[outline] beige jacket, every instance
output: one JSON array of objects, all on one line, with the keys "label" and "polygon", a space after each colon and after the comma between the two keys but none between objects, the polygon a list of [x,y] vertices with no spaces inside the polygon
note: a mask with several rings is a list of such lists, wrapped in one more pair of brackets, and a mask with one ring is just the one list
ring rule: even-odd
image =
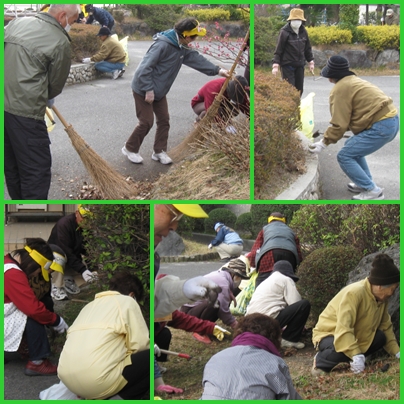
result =
[{"label": "beige jacket", "polygon": [[112,396],[119,392],[127,383],[122,374],[123,368],[131,363],[131,354],[140,351],[149,349],[149,332],[138,305],[132,297],[126,296],[114,291],[109,291],[96,294],[95,300],[85,306],[69,329],[66,342],[61,353],[58,368],[58,376],[69,389],[76,394],[87,399],[104,399]]},{"label": "beige jacket", "polygon": [[114,38],[110,36],[104,40],[98,53],[91,57],[91,61],[95,62],[106,61],[112,63],[124,63],[126,57],[124,49],[120,42]]},{"label": "beige jacket", "polygon": [[321,314],[317,323],[313,331],[313,342],[316,347],[323,338],[330,336],[334,336],[334,344],[336,352],[341,352],[352,359],[353,355],[363,354],[367,351],[371,344],[378,329],[384,332],[386,336],[386,344],[384,348],[389,354],[394,355],[400,350],[393,332],[393,328],[390,316],[388,313],[388,302],[385,303],[377,302],[371,291],[371,286],[368,280],[366,279],[351,284],[342,289],[329,303]]},{"label": "beige jacket", "polygon": [[384,94],[379,88],[368,82],[354,75],[350,75],[341,79],[336,83],[331,91],[329,99],[330,105],[331,120],[330,125],[324,134],[324,143],[327,145],[335,143],[342,138],[346,131],[351,130],[355,135],[366,129],[370,128],[372,124],[378,121],[396,109],[391,98]]}]

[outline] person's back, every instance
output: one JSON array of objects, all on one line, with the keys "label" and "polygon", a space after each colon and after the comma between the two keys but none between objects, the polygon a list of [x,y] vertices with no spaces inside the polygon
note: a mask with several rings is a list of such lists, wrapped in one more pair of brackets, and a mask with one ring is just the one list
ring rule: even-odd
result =
[{"label": "person's back", "polygon": [[148,330],[138,305],[132,297],[123,295],[114,291],[108,291],[97,294],[94,301],[85,306],[69,329],[67,339],[60,357],[58,369],[58,376],[71,391],[87,399],[104,399],[111,396],[124,387],[126,382],[122,374],[124,368],[131,363],[131,354],[149,348]]}]

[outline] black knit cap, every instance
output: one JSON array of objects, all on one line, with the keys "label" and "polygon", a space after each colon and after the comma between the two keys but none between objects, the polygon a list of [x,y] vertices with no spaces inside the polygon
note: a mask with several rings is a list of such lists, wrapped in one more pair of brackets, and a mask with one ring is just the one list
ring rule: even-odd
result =
[{"label": "black knit cap", "polygon": [[287,276],[296,282],[300,279],[296,276],[294,272],[293,268],[290,262],[285,260],[280,260],[275,263],[273,268],[273,272],[278,271],[284,275]]},{"label": "black knit cap", "polygon": [[372,267],[368,279],[370,284],[375,285],[388,285],[395,284],[400,282],[400,271],[394,263],[393,259],[386,254],[377,254],[372,263]]},{"label": "black knit cap", "polygon": [[349,64],[348,60],[341,56],[332,56],[327,60],[327,65],[323,68],[321,72],[321,76],[328,78],[340,79],[348,75],[353,74],[349,70]]},{"label": "black knit cap", "polygon": [[95,36],[110,36],[111,34],[111,32],[108,27],[101,27],[97,35]]}]

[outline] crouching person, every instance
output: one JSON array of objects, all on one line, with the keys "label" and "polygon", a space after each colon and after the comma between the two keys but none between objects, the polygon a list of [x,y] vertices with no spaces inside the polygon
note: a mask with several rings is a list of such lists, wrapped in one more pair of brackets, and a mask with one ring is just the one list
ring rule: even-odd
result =
[{"label": "crouching person", "polygon": [[392,259],[387,254],[378,254],[373,261],[370,276],[361,281],[350,284],[341,290],[328,304],[322,313],[313,331],[313,342],[318,351],[314,359],[312,374],[317,376],[329,373],[338,363],[349,362],[353,373],[361,373],[365,368],[365,357],[383,348],[390,354],[400,358],[400,349],[394,334],[391,319],[388,313],[388,300],[399,286],[400,274]]},{"label": "crouching person", "polygon": [[123,400],[148,398],[150,370],[149,345],[149,332],[136,299],[141,300],[143,293],[143,286],[135,275],[125,272],[119,272],[112,277],[109,283],[109,291],[96,294],[95,300],[85,306],[69,329],[66,341],[59,360],[58,375],[62,382],[67,386],[69,390],[86,399],[106,399],[118,394]]},{"label": "crouching person", "polygon": [[240,319],[235,330],[231,347],[223,350],[214,355],[205,365],[203,377],[203,389],[202,400],[300,400],[301,398],[294,388],[288,367],[280,355],[281,329],[277,320],[263,314],[255,313],[244,317]]},{"label": "crouching person", "polygon": [[51,299],[44,299],[49,293],[50,288],[49,273],[53,271],[63,272],[66,259],[63,253],[54,253],[50,245],[40,238],[30,238],[25,240],[25,247],[6,255],[4,262],[4,352],[18,352],[29,359],[24,371],[25,375],[32,376],[56,375],[57,371],[57,366],[51,363],[48,358],[52,355],[45,326],[53,327],[56,332],[61,333],[67,330],[68,326],[61,316],[53,312],[53,306],[47,308],[46,304],[51,305]]}]

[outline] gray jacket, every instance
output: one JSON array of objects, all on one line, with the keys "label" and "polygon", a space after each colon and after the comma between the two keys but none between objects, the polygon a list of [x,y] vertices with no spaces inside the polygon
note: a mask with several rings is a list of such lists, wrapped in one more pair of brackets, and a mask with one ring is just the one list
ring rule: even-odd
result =
[{"label": "gray jacket", "polygon": [[300,400],[301,398],[294,388],[291,377],[287,366],[283,359],[264,350],[251,346],[235,346],[223,350],[212,356],[205,366],[203,376],[203,389],[202,400]]},{"label": "gray jacket", "polygon": [[143,97],[147,91],[154,90],[154,99],[157,101],[166,96],[178,74],[182,64],[186,65],[209,76],[213,76],[218,74],[220,67],[213,64],[195,50],[185,47],[180,46],[177,36],[174,30],[169,30],[154,36],[154,41],[143,58],[136,70],[132,83],[132,90]]},{"label": "gray jacket", "polygon": [[40,13],[34,17],[26,17],[16,18],[7,25],[4,36],[4,111],[16,115],[40,120],[44,119],[46,104],[47,100],[55,97],[61,93],[64,86],[70,70],[71,58],[70,38],[62,26],[49,13]]}]

